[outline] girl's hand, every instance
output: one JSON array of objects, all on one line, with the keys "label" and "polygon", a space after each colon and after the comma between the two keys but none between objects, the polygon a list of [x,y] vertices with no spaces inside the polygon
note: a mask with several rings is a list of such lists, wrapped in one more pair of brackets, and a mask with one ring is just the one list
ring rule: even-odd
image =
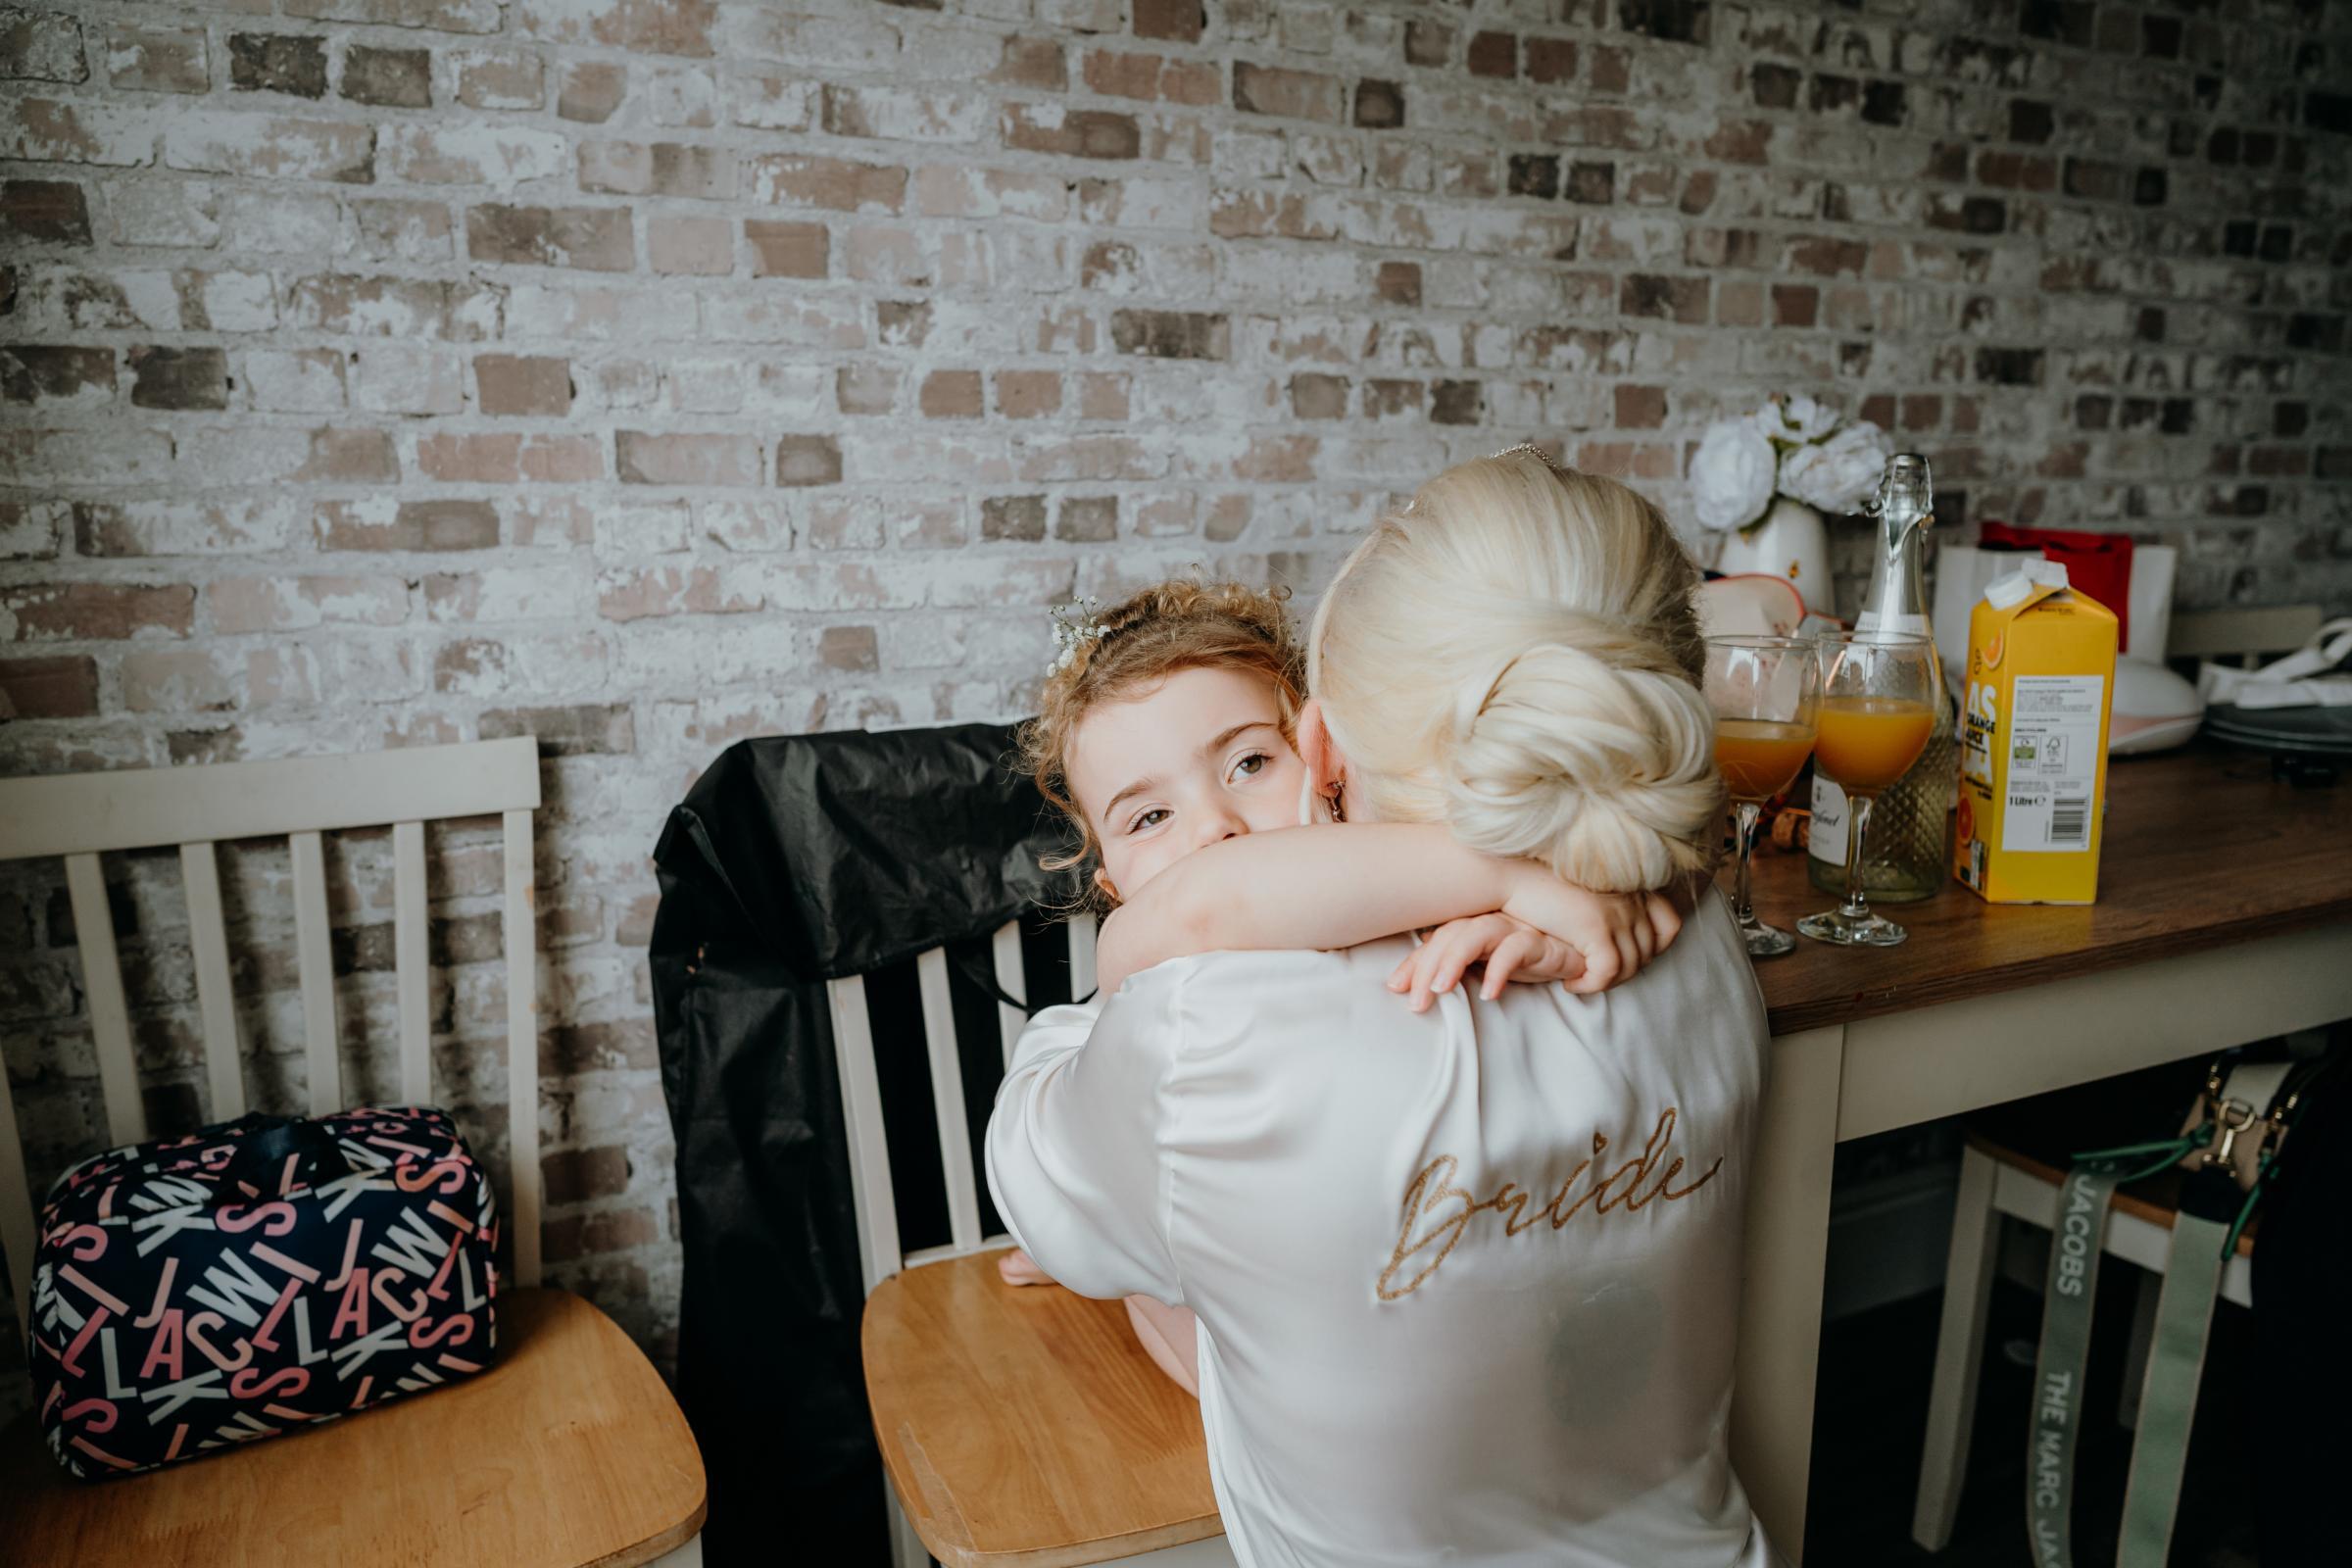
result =
[{"label": "girl's hand", "polygon": [[1583,960],[1582,973],[1567,981],[1570,992],[1595,994],[1630,979],[1673,943],[1695,900],[1695,888],[1685,878],[1669,889],[1631,894],[1597,894],[1561,880],[1530,862],[1511,872],[1508,896],[1500,911],[1574,949]]},{"label": "girl's hand", "polygon": [[1474,963],[1485,964],[1482,996],[1491,1001],[1499,996],[1504,985],[1514,979],[1528,984],[1577,980],[1586,972],[1586,960],[1576,948],[1531,925],[1499,912],[1451,920],[1438,927],[1389,976],[1389,990],[1409,994],[1411,1010],[1425,1012],[1437,995],[1451,989]]}]

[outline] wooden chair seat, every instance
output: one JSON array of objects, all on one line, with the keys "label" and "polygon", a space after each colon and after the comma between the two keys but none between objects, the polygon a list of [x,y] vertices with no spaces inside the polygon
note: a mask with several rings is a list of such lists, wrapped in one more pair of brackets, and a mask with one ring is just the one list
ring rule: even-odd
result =
[{"label": "wooden chair seat", "polygon": [[[2169,1108],[2151,1120],[2103,1085],[2013,1102],[1972,1117],[1965,1131],[1968,1145],[1998,1163],[2023,1172],[2055,1189],[2063,1182],[2077,1152],[2155,1140],[2178,1131],[2179,1120],[2192,1099],[2198,1079],[2172,1072],[2168,1078],[2180,1082],[2180,1092],[2151,1095],[2145,1102]],[[2109,1207],[2170,1231],[2175,1224],[2185,1172],[2175,1166],[2114,1191]],[[2260,1225],[2259,1209],[2236,1244],[2239,1255],[2250,1256]]]},{"label": "wooden chair seat", "polygon": [[652,1561],[695,1537],[705,1516],[705,1473],[691,1433],[656,1370],[620,1329],[593,1305],[562,1290],[521,1290],[501,1295],[497,1310],[501,1359],[479,1376],[313,1428],[159,1470],[93,1484],[69,1479],[46,1450],[30,1414],[0,1436],[0,1555],[14,1568],[275,1568],[302,1561],[351,1568],[410,1568],[418,1563],[499,1564],[501,1568],[620,1568]]},{"label": "wooden chair seat", "polygon": [[868,1298],[860,1331],[874,1424],[891,1484],[923,1544],[948,1568],[1056,1568],[1133,1555],[1218,1535],[1221,1527],[1209,1480],[1198,1403],[1164,1376],[1137,1343],[1121,1301],[1086,1299],[1056,1286],[1012,1288],[1000,1281],[994,1250],[908,1268],[883,1281]]}]

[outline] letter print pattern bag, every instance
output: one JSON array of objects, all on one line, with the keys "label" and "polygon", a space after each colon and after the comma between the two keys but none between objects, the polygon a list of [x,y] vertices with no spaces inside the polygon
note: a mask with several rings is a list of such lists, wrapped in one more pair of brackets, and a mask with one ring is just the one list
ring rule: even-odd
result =
[{"label": "letter print pattern bag", "polygon": [[494,1352],[496,1208],[491,1184],[444,1110],[365,1106],[311,1120],[258,1115],[95,1155],[61,1175],[41,1206],[33,1274],[28,1355],[41,1427],[53,1454],[72,1475],[89,1480],[157,1467],[347,1413],[482,1370]]}]

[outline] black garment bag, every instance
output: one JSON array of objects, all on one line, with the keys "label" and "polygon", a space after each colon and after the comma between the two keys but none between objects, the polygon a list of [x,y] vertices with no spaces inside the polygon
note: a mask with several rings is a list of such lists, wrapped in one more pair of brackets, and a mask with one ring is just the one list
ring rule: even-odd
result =
[{"label": "black garment bag", "polygon": [[[975,982],[987,977],[969,958],[1004,922],[1067,900],[1073,884],[1040,869],[1041,858],[1066,846],[1029,780],[1013,771],[1010,726],[968,725],[879,734],[854,732],[742,741],[723,753],[671,812],[655,852],[661,898],[650,954],[662,1084],[675,1136],[683,1273],[677,1395],[703,1451],[710,1492],[704,1550],[714,1567],[772,1560],[782,1540],[793,1560],[848,1564],[888,1561],[882,1485],[858,1350],[862,1286],[840,1093],[824,981],[885,969],[944,944]],[[877,1062],[886,1108],[930,1095],[917,1026],[910,1051],[885,1008],[875,1008]],[[993,1025],[957,1032],[968,1043],[966,1102],[984,1118],[999,1051]],[[900,1138],[892,1115],[892,1162],[925,1153],[920,1137]],[[902,1225],[922,1182],[900,1182]],[[926,1152],[936,1191],[937,1145]]]}]

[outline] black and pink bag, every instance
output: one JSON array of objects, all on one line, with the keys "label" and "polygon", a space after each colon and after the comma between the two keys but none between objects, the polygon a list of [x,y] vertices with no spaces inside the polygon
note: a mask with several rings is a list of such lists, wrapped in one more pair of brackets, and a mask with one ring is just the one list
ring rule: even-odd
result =
[{"label": "black and pink bag", "polygon": [[316,1119],[254,1116],[96,1155],[59,1177],[41,1207],[33,1274],[29,1360],[42,1430],[56,1458],[84,1480],[156,1467],[419,1392],[483,1369],[494,1353],[497,1218],[491,1183],[443,1110],[366,1106]]}]

